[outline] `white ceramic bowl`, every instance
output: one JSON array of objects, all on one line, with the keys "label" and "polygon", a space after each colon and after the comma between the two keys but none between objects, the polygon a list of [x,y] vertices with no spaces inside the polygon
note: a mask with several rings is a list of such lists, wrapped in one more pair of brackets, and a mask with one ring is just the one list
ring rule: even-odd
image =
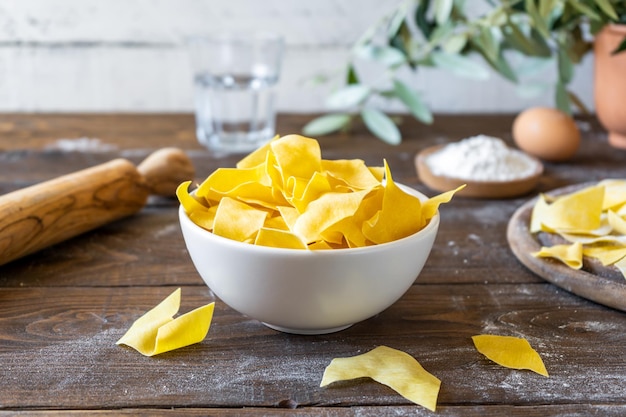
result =
[{"label": "white ceramic bowl", "polygon": [[[439,227],[439,215],[434,216],[424,229],[406,238],[383,244],[361,248],[313,251],[256,246],[217,236],[193,223],[180,206],[179,217],[182,231],[189,254],[199,274],[215,295],[232,308],[279,331],[300,334],[320,334],[338,331],[378,314],[396,302],[411,286],[421,271],[431,251]],[[424,200],[424,195],[407,187],[402,188]]]}]

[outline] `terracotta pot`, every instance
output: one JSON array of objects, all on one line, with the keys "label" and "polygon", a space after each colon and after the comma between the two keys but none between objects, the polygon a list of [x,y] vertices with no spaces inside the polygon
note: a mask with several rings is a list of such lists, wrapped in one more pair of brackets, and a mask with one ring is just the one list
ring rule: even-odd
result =
[{"label": "terracotta pot", "polygon": [[599,121],[608,130],[608,143],[617,148],[626,149],[626,51],[611,56],[612,51],[616,49],[626,35],[626,25],[608,25],[597,35],[594,43],[595,63],[595,83],[594,87],[596,111]]}]

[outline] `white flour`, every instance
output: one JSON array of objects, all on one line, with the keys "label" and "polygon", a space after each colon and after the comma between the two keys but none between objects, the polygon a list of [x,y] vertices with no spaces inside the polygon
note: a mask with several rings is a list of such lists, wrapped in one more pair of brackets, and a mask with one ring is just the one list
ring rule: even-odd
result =
[{"label": "white flour", "polygon": [[505,181],[523,178],[532,174],[536,167],[536,163],[532,158],[520,151],[508,147],[501,139],[484,135],[478,135],[448,145],[427,157],[426,162],[433,174],[468,180],[483,181]]}]

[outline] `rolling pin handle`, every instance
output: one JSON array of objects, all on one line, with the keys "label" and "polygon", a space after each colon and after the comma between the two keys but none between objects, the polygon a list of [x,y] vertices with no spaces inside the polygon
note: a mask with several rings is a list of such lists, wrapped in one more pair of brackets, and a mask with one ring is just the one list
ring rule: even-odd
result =
[{"label": "rolling pin handle", "polygon": [[192,162],[186,153],[179,149],[172,147],[167,147],[154,152],[138,165],[137,170],[142,177],[151,194],[154,195],[170,197],[175,196],[176,189],[180,183],[194,178],[195,170]]}]

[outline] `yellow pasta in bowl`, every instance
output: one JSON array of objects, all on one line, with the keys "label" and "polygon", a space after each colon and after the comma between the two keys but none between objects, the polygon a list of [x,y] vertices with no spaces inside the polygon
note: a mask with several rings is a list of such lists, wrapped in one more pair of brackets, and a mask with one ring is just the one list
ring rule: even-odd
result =
[{"label": "yellow pasta in bowl", "polygon": [[323,160],[317,140],[296,135],[276,138],[244,158],[233,168],[220,168],[207,177],[195,190],[189,191],[190,183],[183,183],[178,188],[180,224],[189,254],[201,277],[219,298],[234,309],[275,329],[293,333],[317,334],[340,330],[379,313],[399,299],[410,287],[421,271],[433,245],[439,225],[438,207],[452,198],[454,191],[430,198],[393,180],[390,167],[383,161],[383,167],[369,167],[361,160]]}]

